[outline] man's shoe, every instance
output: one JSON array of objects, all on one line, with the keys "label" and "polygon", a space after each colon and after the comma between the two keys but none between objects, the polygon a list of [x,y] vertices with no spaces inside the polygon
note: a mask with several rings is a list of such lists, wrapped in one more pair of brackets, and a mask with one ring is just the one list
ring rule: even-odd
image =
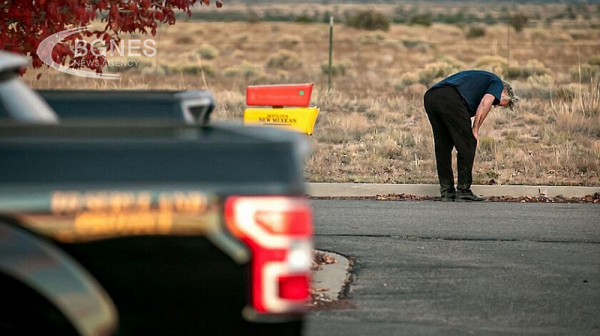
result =
[{"label": "man's shoe", "polygon": [[456,197],[456,201],[459,202],[479,202],[484,201],[487,199],[485,197],[481,197],[474,194],[471,190],[466,190],[468,191],[458,191]]},{"label": "man's shoe", "polygon": [[456,198],[456,195],[451,195],[453,196],[441,196],[440,199],[441,202],[454,202]]},{"label": "man's shoe", "polygon": [[441,193],[440,201],[445,202],[451,202],[455,201],[456,197],[456,189],[452,186],[442,186],[440,189],[440,195]]}]

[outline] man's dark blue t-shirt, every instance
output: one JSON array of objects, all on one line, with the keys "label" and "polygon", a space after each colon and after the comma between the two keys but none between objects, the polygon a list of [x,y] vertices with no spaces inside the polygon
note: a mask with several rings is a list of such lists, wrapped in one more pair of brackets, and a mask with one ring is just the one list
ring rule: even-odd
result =
[{"label": "man's dark blue t-shirt", "polygon": [[494,74],[486,71],[476,70],[469,70],[456,73],[441,81],[430,88],[429,90],[440,87],[447,86],[455,86],[467,104],[469,113],[474,116],[481,101],[486,93],[492,94],[495,98],[493,105],[498,105],[500,102],[502,92],[504,87],[502,80]]}]

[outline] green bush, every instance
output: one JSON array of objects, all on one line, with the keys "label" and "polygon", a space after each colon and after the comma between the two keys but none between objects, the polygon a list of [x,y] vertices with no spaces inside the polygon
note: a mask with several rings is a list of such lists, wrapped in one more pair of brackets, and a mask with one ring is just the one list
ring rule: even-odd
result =
[{"label": "green bush", "polygon": [[257,23],[261,21],[261,18],[259,14],[253,10],[251,10],[247,12],[246,20],[250,23]]},{"label": "green bush", "polygon": [[380,42],[385,41],[386,38],[384,34],[379,32],[375,32],[373,33],[367,33],[363,35],[361,35],[358,39],[359,42],[363,44],[374,44]]},{"label": "green bush", "polygon": [[281,50],[274,56],[269,59],[267,63],[267,67],[272,68],[295,69],[302,67],[302,62],[298,58],[296,53],[286,50]]},{"label": "green bush", "polygon": [[535,59],[534,59],[527,61],[526,65],[522,67],[522,77],[527,78],[531,76],[536,76],[545,75],[549,73],[549,70],[542,62]]},{"label": "green bush", "polygon": [[581,80],[582,83],[588,83],[593,80],[598,80],[600,77],[600,66],[587,64],[583,64],[580,66],[573,66],[570,70],[571,80],[578,82]]},{"label": "green bush", "polygon": [[174,73],[178,73],[186,75],[201,75],[203,72],[205,76],[210,77],[215,77],[216,72],[213,66],[209,64],[203,64],[202,67],[199,65],[189,65],[177,66],[173,68],[169,68],[169,72]]},{"label": "green bush", "polygon": [[401,40],[402,44],[408,49],[414,49],[415,51],[422,52],[426,52],[432,49],[433,45],[430,43],[425,41],[415,40]]},{"label": "green bush", "polygon": [[197,54],[201,56],[202,59],[210,60],[214,59],[219,55],[219,51],[214,47],[210,45],[206,44],[204,44],[197,50]]},{"label": "green bush", "polygon": [[277,41],[283,48],[291,48],[295,47],[302,42],[302,41],[299,37],[291,35],[285,35]]},{"label": "green bush", "polygon": [[556,95],[555,81],[553,77],[549,75],[534,75],[527,78],[527,83],[517,82],[513,83],[517,92],[520,97],[528,99],[537,98],[545,99],[549,99]]},{"label": "green bush", "polygon": [[424,85],[429,86],[436,81],[446,77],[451,74],[462,70],[460,66],[456,64],[451,63],[442,61],[438,61],[438,62],[427,64],[424,69],[419,71],[419,82]]},{"label": "green bush", "polygon": [[481,151],[492,153],[495,151],[495,139],[491,137],[481,137],[479,141],[479,147]]},{"label": "green bush", "polygon": [[465,37],[468,39],[476,38],[485,36],[486,34],[486,30],[484,27],[480,26],[470,26],[467,30],[465,34]]},{"label": "green bush", "polygon": [[402,74],[398,80],[394,83],[394,85],[397,90],[401,90],[413,84],[418,83],[419,83],[419,73],[417,72],[409,72]]},{"label": "green bush", "polygon": [[529,20],[529,18],[527,15],[520,13],[517,14],[509,17],[509,25],[514,28],[517,32],[521,32],[526,26]]},{"label": "green bush", "polygon": [[[340,62],[333,62],[332,67],[332,75],[335,76],[346,76],[351,66],[350,62],[346,61],[342,61]],[[328,75],[329,71],[329,67],[328,63],[325,63],[321,64],[321,69],[323,74]]]},{"label": "green bush", "polygon": [[506,58],[499,56],[483,56],[477,60],[475,64],[476,68],[488,71],[495,73],[499,75],[504,75],[507,69],[507,63]]},{"label": "green bush", "polygon": [[549,69],[545,67],[543,63],[535,59],[527,61],[526,65],[518,67],[510,67],[506,72],[506,77],[511,79],[522,78],[526,79],[531,76],[537,76],[549,74]]},{"label": "green bush", "polygon": [[350,15],[349,16],[346,21],[346,25],[352,27],[359,29],[370,30],[377,30],[388,31],[390,26],[390,22],[389,18],[385,15],[377,11],[373,10],[363,10]]},{"label": "green bush", "polygon": [[589,65],[596,66],[600,66],[600,56],[592,56],[587,62]]},{"label": "green bush", "polygon": [[179,45],[187,45],[192,44],[195,42],[192,36],[186,35],[182,35],[184,36],[178,36],[175,40],[175,42]]},{"label": "green bush", "polygon": [[412,16],[409,22],[410,25],[420,25],[428,27],[432,24],[431,20],[431,16],[428,14],[419,14]]},{"label": "green bush", "polygon": [[237,77],[239,73],[238,69],[234,67],[228,67],[224,69],[222,73],[223,76],[228,78]]},{"label": "green bush", "polygon": [[307,14],[303,14],[297,17],[296,17],[294,21],[298,23],[312,23],[313,21],[313,19],[309,16]]},{"label": "green bush", "polygon": [[455,58],[448,56],[438,59],[436,62],[427,64],[424,68],[415,71],[402,74],[398,80],[394,82],[394,85],[397,90],[401,90],[413,84],[419,83],[428,87],[429,86],[453,73],[457,72],[466,68],[466,64],[459,61]]},{"label": "green bush", "polygon": [[246,62],[243,62],[239,68],[240,68],[240,72],[243,76],[245,79],[249,79],[262,77],[265,76],[264,72],[259,68],[250,63]]}]

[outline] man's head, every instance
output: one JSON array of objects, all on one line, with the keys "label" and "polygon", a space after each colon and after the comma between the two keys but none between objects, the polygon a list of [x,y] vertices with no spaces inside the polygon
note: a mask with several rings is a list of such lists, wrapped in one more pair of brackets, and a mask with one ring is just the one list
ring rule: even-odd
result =
[{"label": "man's head", "polygon": [[503,83],[504,85],[500,102],[499,106],[508,107],[512,110],[514,110],[513,106],[520,98],[516,96],[510,84],[504,81]]}]

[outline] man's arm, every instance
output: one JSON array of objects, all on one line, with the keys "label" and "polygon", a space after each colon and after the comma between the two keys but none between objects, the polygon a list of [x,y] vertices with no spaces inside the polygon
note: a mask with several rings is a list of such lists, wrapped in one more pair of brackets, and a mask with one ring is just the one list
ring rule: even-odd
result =
[{"label": "man's arm", "polygon": [[492,106],[495,99],[494,95],[487,93],[489,94],[485,94],[479,105],[475,115],[475,118],[473,124],[472,131],[474,136],[479,143],[479,137],[478,133],[480,128],[487,116]]}]

